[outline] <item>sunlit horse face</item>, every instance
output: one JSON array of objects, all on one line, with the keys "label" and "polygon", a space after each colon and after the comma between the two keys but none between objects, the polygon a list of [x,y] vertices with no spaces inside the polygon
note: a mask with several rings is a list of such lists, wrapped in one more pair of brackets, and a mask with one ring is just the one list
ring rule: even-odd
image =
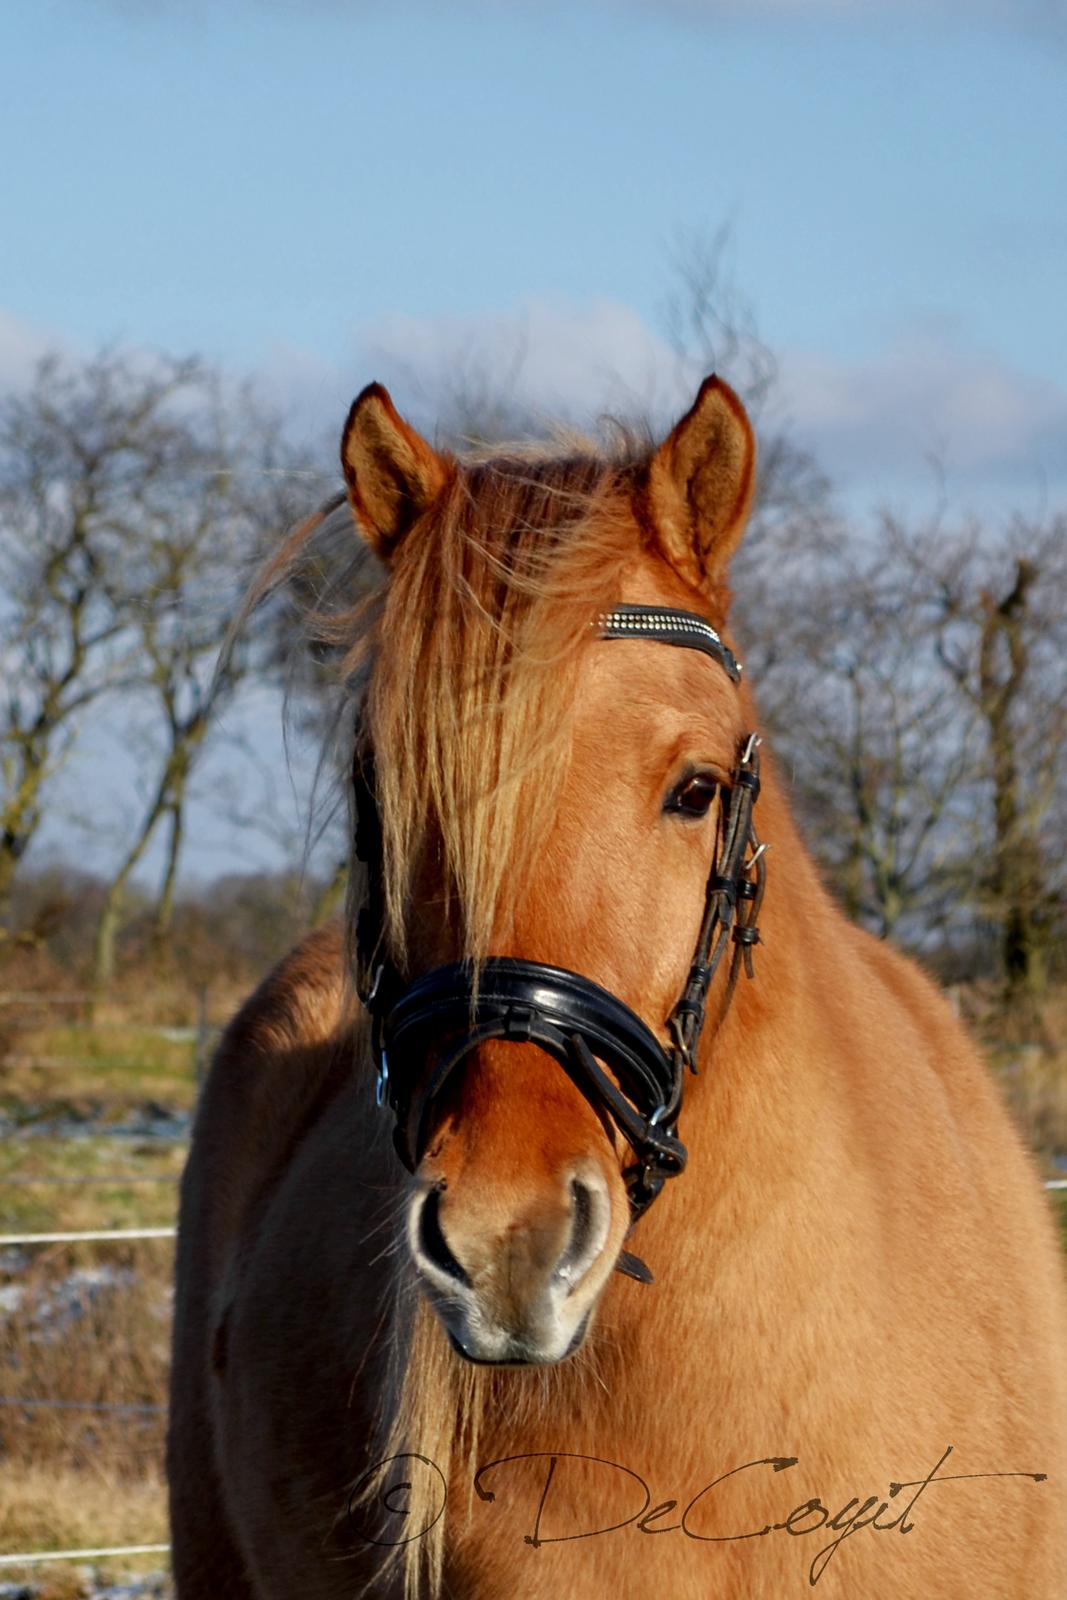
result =
[{"label": "sunlit horse face", "polygon": [[[719,784],[729,782],[744,729],[738,690],[716,663],[692,651],[641,640],[598,641],[592,628],[574,666],[571,739],[558,800],[519,904],[488,953],[543,961],[581,973],[624,1000],[666,1044],[665,1020],[682,990],[696,941],[720,818]],[[579,1348],[623,1244],[631,1219],[622,1173],[632,1156],[554,1060],[534,1045],[496,1041],[471,1052],[419,1168],[409,1206],[407,1235],[415,1270],[455,1349],[473,1362],[556,1363]],[[624,534],[611,603],[658,603],[700,611],[718,628],[724,622],[726,565],[744,527],[754,476],[754,439],[739,400],[713,378],[667,440],[645,460],[616,475],[600,508]],[[434,451],[398,417],[385,391],[374,385],[352,407],[342,454],[354,512],[364,535],[398,571],[408,540],[434,540],[436,507],[450,494],[473,492],[461,465]],[[466,953],[426,910],[435,897],[431,870],[410,913],[411,976]]]}]

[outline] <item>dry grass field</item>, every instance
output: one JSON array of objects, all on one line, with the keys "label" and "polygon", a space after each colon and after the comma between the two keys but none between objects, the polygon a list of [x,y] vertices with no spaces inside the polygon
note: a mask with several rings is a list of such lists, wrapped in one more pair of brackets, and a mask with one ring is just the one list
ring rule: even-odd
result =
[{"label": "dry grass field", "polygon": [[[0,1553],[167,1543],[163,1463],[173,1247],[170,1239],[0,1246]],[[0,1111],[8,1134],[0,1143],[0,1234],[173,1226],[187,1130],[196,1092],[195,1037],[112,1019],[103,1025],[30,1023],[10,1033],[0,1067]],[[119,1583],[144,1596],[166,1593],[159,1578],[143,1587],[138,1581],[165,1568],[166,1558],[156,1555],[0,1568],[0,1595],[30,1593],[42,1600],[104,1594]]]}]

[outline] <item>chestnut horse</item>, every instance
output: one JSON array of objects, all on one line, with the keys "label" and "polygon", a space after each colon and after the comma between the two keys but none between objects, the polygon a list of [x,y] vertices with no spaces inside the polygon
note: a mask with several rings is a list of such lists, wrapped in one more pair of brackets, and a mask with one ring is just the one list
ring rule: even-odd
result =
[{"label": "chestnut horse", "polygon": [[[230,1025],[203,1090],[182,1190],[168,1461],[176,1580],[181,1600],[334,1600],[359,1594],[624,1600],[651,1595],[779,1600],[814,1586],[837,1600],[1067,1596],[1067,1300],[1054,1228],[1035,1171],[968,1036],[920,969],[845,920],[819,880],[767,754],[758,801],[729,846],[739,800],[755,793],[756,711],[729,642],[727,568],[745,524],[756,467],[752,431],[737,396],[713,378],[663,444],[569,454],[518,449],[491,459],[458,459],[424,442],[374,384],[353,405],[341,449],[348,493],[292,534],[261,588],[312,562],[323,538],[350,546],[354,589],[310,625],[344,649],[360,806],[359,855],[345,930],[315,932],[281,963]],[[771,851],[755,944],[756,835]],[[700,948],[710,907],[723,960]]]}]

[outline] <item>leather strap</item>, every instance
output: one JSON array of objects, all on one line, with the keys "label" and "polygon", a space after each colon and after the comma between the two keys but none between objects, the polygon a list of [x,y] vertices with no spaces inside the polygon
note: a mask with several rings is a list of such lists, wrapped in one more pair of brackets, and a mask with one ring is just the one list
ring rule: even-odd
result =
[{"label": "leather strap", "polygon": [[473,1006],[470,967],[464,962],[436,968],[408,988],[386,1017],[383,1039],[385,1062],[420,1062],[424,1069],[414,1082],[406,1070],[387,1078],[389,1102],[397,1116],[396,1145],[404,1164],[414,1172],[430,1140],[435,1103],[457,1068],[475,1048],[493,1039],[535,1043],[558,1062],[594,1106],[607,1114],[653,1177],[671,1175],[685,1166],[686,1152],[665,1120],[677,1097],[677,1065],[640,1018],[612,994],[579,974],[547,964],[497,957],[482,964]]},{"label": "leather strap", "polygon": [[597,619],[603,639],[640,638],[698,650],[717,661],[735,683],[739,683],[744,668],[710,623],[695,613],[668,607],[654,607],[631,604],[622,604]]}]

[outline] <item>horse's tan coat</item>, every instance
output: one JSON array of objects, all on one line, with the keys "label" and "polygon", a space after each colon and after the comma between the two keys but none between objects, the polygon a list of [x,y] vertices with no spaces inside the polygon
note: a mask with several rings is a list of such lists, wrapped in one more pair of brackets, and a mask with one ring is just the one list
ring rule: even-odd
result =
[{"label": "horse's tan coat", "polygon": [[[681,1126],[691,1163],[643,1218],[633,1242],[657,1275],[653,1288],[611,1276],[584,1352],[550,1371],[462,1371],[479,1392],[476,1454],[449,1463],[444,1591],[455,1596],[635,1600],[657,1591],[690,1600],[784,1600],[810,1587],[833,1600],[918,1600],[930,1596],[1062,1600],[1067,1593],[1067,1303],[1055,1231],[1033,1168],[967,1035],[919,968],[847,923],[822,889],[769,758],[756,820],[772,851],[755,983],[742,982],[724,1017],[719,982]],[[361,1022],[346,1005],[340,932],[326,929],[303,943],[250,1000],[227,1033],[204,1090],[182,1193],[169,1462],[180,1600],[329,1600],[355,1594],[376,1568],[346,1497],[374,1459],[396,1398],[389,1360],[411,1314],[390,1301],[406,1185],[366,1075],[352,1069]],[[664,829],[657,811],[666,780],[689,755],[727,768],[756,711],[704,657],[622,641],[590,649],[579,681],[573,752],[559,817],[507,951],[572,967],[615,990],[655,1026],[677,996],[695,936],[711,834],[706,827]],[[533,1050],[499,1045],[480,1058],[430,1166],[446,1177],[454,1229],[491,1231],[503,1172],[515,1189],[536,1193],[576,1148],[619,1172],[599,1121],[557,1068]],[[941,1474],[1047,1474],[932,1483],[913,1505],[910,1532],[861,1527],[813,1570],[835,1531],[809,1531],[819,1509],[765,1535],[713,1543],[707,1535],[755,1533],[817,1497],[841,1523],[872,1495],[892,1523],[911,1490],[950,1445]],[[620,599],[697,603],[677,571],[646,546],[637,548]],[[472,1494],[472,1466],[538,1451],[559,1456],[535,1548],[531,1544],[547,1461],[497,1468],[492,1503]],[[730,1469],[768,1457],[797,1457],[791,1468],[750,1467],[703,1496],[679,1529],[685,1506]],[[650,1487],[643,1524],[569,1540],[639,1512],[644,1496],[624,1466]],[[426,937],[419,958],[441,956]]]}]

